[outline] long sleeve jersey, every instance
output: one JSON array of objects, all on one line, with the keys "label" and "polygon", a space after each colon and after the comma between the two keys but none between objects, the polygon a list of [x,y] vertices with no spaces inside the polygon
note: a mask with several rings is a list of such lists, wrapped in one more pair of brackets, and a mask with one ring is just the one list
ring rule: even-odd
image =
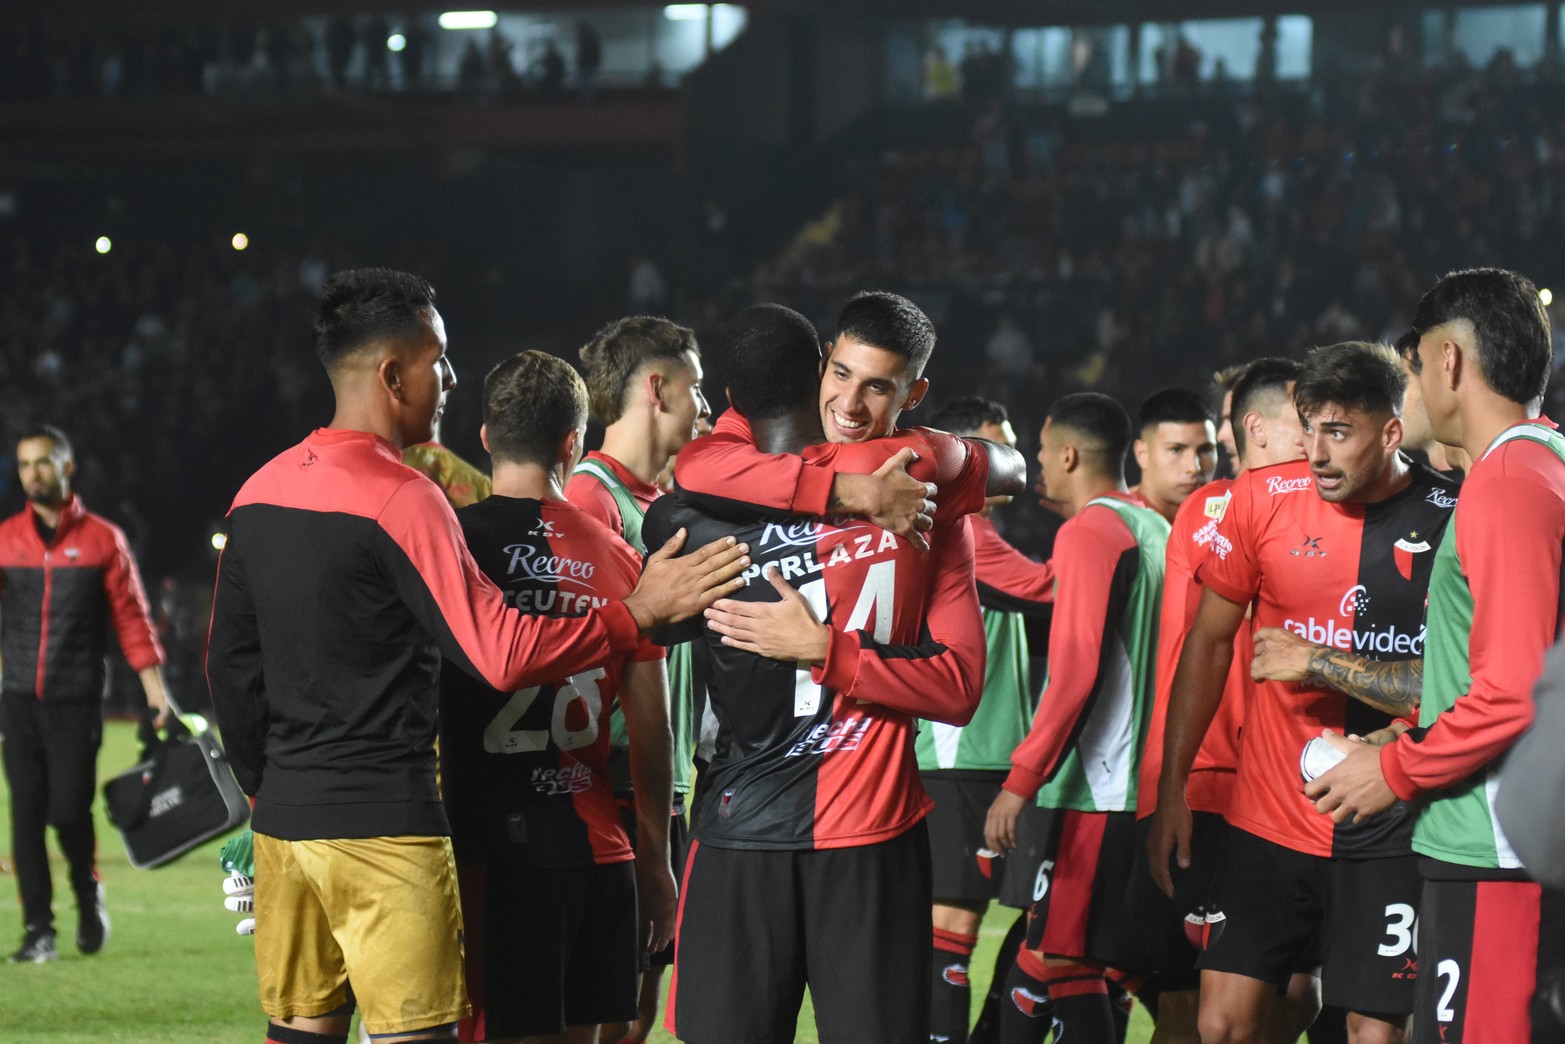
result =
[{"label": "long sleeve jersey", "polygon": [[[1474,869],[1477,876],[1503,876],[1521,865],[1494,819],[1492,805],[1503,755],[1533,721],[1533,688],[1560,627],[1565,526],[1565,438],[1547,422],[1519,424],[1508,429],[1468,473],[1450,526],[1436,554],[1427,603],[1428,640],[1419,727],[1381,750],[1381,765],[1390,788],[1403,800],[1426,799],[1413,832],[1413,850],[1438,862]],[[1447,867],[1436,873],[1467,873]]]},{"label": "long sleeve jersey", "polygon": [[609,653],[629,654],[638,646],[638,628],[622,602],[614,601],[567,619],[525,614],[509,607],[468,553],[454,513],[438,486],[401,463],[393,445],[367,432],[321,429],[263,466],[241,489],[228,516],[228,542],[218,568],[207,668],[215,709],[239,783],[255,797],[254,829],[284,839],[445,834],[448,826],[435,785],[434,743],[440,655],[499,690],[516,690],[591,669]]}]

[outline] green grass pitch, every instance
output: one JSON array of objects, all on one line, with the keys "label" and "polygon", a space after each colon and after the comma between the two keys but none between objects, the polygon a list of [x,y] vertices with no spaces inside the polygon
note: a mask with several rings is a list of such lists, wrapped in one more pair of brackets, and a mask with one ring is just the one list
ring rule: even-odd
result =
[{"label": "green grass pitch", "polygon": [[[200,847],[169,866],[146,872],[129,867],[118,835],[104,818],[101,797],[96,803],[100,863],[114,933],[101,954],[85,958],[74,950],[75,913],[62,862],[49,839],[55,860],[56,916],[61,956],[58,962],[41,966],[0,964],[0,1040],[10,1044],[99,1044],[112,1041],[139,1044],[242,1044],[263,1039],[265,1020],[258,1006],[251,943],[233,932],[238,917],[223,910],[218,854],[221,839]],[[133,725],[111,721],[106,728],[99,776],[113,775],[134,763],[137,751]],[[987,920],[972,967],[975,997],[986,990],[995,951],[1008,923],[1009,911],[998,910]],[[0,887],[14,895],[15,881],[9,863],[9,794],[0,778],[0,824],[5,868],[0,873]],[[0,945],[7,954],[19,944],[22,930],[18,903],[0,903]],[[1140,1044],[1150,1037],[1150,1022],[1138,1007],[1130,1036],[1131,1044]],[[796,1041],[815,1044],[813,1017],[806,1001]],[[666,1044],[674,1039],[659,1028],[650,1040]]]}]

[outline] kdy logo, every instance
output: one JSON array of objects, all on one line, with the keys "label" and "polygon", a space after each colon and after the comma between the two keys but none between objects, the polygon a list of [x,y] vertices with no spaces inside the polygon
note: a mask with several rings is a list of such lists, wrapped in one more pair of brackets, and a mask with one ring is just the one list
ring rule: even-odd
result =
[{"label": "kdy logo", "polygon": [[1320,547],[1321,537],[1313,537],[1305,534],[1303,540],[1299,546],[1289,552],[1292,556],[1311,557],[1324,557],[1329,553]]}]

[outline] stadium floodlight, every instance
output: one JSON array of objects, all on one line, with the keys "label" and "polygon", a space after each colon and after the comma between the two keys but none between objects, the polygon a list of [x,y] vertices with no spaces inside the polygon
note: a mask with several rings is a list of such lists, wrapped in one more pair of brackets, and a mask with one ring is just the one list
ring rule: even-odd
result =
[{"label": "stadium floodlight", "polygon": [[708,16],[709,4],[690,4],[673,4],[663,7],[664,18],[671,21],[687,21],[703,19]]},{"label": "stadium floodlight", "polygon": [[210,541],[213,549],[222,552],[226,547],[226,534],[220,531],[212,534]]},{"label": "stadium floodlight", "polygon": [[1540,302],[1544,307],[1548,307],[1552,304],[1553,298],[1552,291],[1548,288],[1544,288],[1539,291]]},{"label": "stadium floodlight", "polygon": [[232,248],[236,251],[243,251],[248,248],[249,242],[248,236],[244,232],[239,232],[234,234],[231,240]]},{"label": "stadium floodlight", "polygon": [[394,33],[387,38],[386,47],[393,52],[402,52],[406,46],[406,37],[400,33]]},{"label": "stadium floodlight", "polygon": [[112,242],[108,236],[101,236],[96,239],[94,246],[97,253],[101,255],[109,253],[112,248]]},{"label": "stadium floodlight", "polygon": [[438,23],[441,28],[448,30],[483,29],[493,28],[498,22],[498,15],[493,11],[450,11],[439,14]]}]

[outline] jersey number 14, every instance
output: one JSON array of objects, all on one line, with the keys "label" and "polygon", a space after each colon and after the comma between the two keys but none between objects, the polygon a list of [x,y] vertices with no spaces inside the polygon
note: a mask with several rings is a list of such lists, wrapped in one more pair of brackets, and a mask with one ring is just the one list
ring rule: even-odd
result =
[{"label": "jersey number 14", "polygon": [[[887,560],[870,565],[861,584],[858,599],[843,630],[850,631],[865,629],[873,612],[874,622],[870,629],[875,641],[884,644],[891,640],[895,593],[895,560]],[[794,717],[810,717],[818,712],[823,695],[823,687],[814,682],[809,664],[802,664],[795,674]],[[818,620],[829,623],[830,612],[826,590],[826,580],[821,578],[802,585],[799,592]]]}]

